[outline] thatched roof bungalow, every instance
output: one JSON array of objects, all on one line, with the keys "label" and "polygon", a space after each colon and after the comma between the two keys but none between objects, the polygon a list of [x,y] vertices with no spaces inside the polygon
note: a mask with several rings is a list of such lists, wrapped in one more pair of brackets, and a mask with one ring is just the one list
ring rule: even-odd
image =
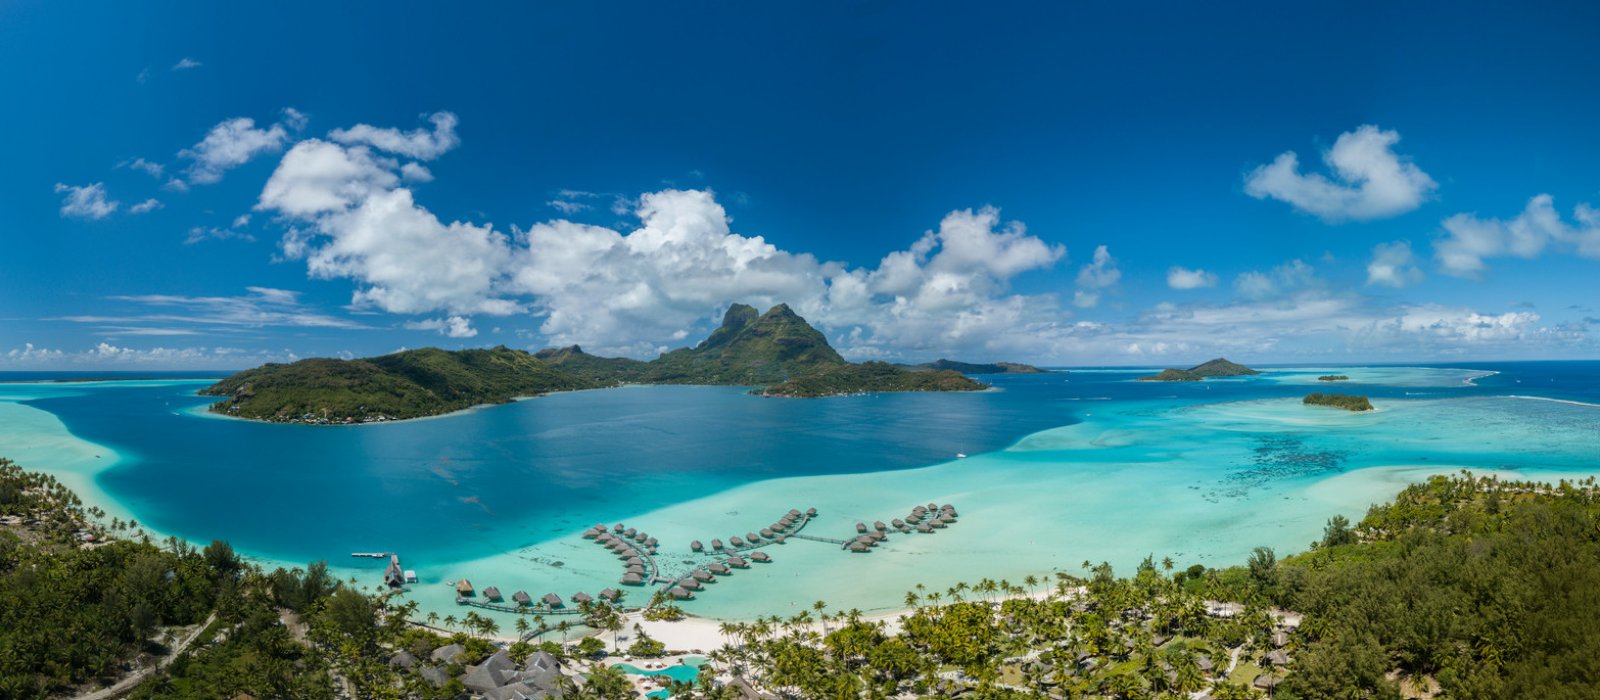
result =
[{"label": "thatched roof bungalow", "polygon": [[741,547],[744,545],[744,541],[738,536],[733,536],[729,538],[729,545],[733,547]]},{"label": "thatched roof bungalow", "polygon": [[775,531],[770,528],[763,528],[759,534],[763,537],[769,539],[775,537]]},{"label": "thatched roof bungalow", "polygon": [[724,575],[731,573],[730,569],[724,564],[717,561],[706,566],[705,569],[715,574]]},{"label": "thatched roof bungalow", "polygon": [[698,552],[702,552],[704,547],[700,540],[693,540],[690,544],[691,551]]},{"label": "thatched roof bungalow", "polygon": [[643,585],[643,578],[639,573],[629,573],[625,573],[620,579],[620,583],[624,585]]},{"label": "thatched roof bungalow", "polygon": [[930,525],[924,523],[916,525],[917,532],[924,533],[932,533],[933,529]]},{"label": "thatched roof bungalow", "polygon": [[1274,650],[1265,656],[1266,662],[1274,666],[1284,666],[1288,664],[1290,660],[1287,654],[1281,650]]},{"label": "thatched roof bungalow", "polygon": [[593,597],[586,593],[580,591],[572,596],[571,600],[574,602],[579,604],[593,602]]},{"label": "thatched roof bungalow", "polygon": [[502,599],[500,590],[494,586],[488,586],[483,591],[484,598],[490,601],[497,601]]},{"label": "thatched roof bungalow", "polygon": [[711,545],[714,550],[721,550],[725,547],[720,539],[711,539]]},{"label": "thatched roof bungalow", "polygon": [[598,595],[603,599],[614,601],[621,597],[622,593],[615,589],[609,587],[602,590]]},{"label": "thatched roof bungalow", "polygon": [[710,572],[704,569],[697,569],[691,572],[691,577],[700,581],[710,581],[714,579],[714,575]]},{"label": "thatched roof bungalow", "polygon": [[552,593],[548,593],[542,598],[542,602],[546,605],[553,608],[563,606],[563,601],[559,595]]},{"label": "thatched roof bungalow", "polygon": [[815,517],[817,513],[817,509],[813,507],[807,509],[805,514],[809,517]]},{"label": "thatched roof bungalow", "polygon": [[765,563],[771,561],[771,557],[763,551],[757,551],[750,554],[750,559],[756,562],[761,562]]},{"label": "thatched roof bungalow", "polygon": [[865,533],[868,529],[866,524],[863,522],[857,522],[855,525],[856,531],[859,533]]},{"label": "thatched roof bungalow", "polygon": [[680,586],[673,586],[667,593],[674,598],[680,600],[690,599],[694,596],[690,591]]},{"label": "thatched roof bungalow", "polygon": [[462,596],[473,596],[474,588],[470,581],[464,578],[458,581],[455,585],[455,588],[458,594]]},{"label": "thatched roof bungalow", "polygon": [[849,552],[859,553],[868,551],[868,546],[858,541],[850,543],[847,548]]},{"label": "thatched roof bungalow", "polygon": [[532,604],[532,600],[530,595],[527,592],[518,590],[512,596],[512,600],[519,605],[526,606]]},{"label": "thatched roof bungalow", "polygon": [[727,559],[725,563],[732,567],[739,568],[748,568],[748,561],[741,557],[735,556]]},{"label": "thatched roof bungalow", "polygon": [[749,543],[754,544],[760,541],[761,537],[757,533],[753,532],[746,533],[746,539]]}]

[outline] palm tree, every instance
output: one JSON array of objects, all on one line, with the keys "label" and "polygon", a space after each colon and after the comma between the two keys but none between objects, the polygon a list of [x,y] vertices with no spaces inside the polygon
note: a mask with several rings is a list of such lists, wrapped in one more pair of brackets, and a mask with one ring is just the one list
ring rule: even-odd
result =
[{"label": "palm tree", "polygon": [[520,642],[526,636],[530,629],[530,625],[526,617],[519,615],[516,620],[515,627],[518,633],[518,638]]},{"label": "palm tree", "polygon": [[454,630],[458,620],[453,614],[449,614],[443,619],[443,623],[446,629]]}]

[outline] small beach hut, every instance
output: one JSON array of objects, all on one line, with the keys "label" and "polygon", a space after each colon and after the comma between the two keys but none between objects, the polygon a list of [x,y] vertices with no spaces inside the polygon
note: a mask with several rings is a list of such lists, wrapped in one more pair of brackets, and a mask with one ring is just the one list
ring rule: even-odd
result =
[{"label": "small beach hut", "polygon": [[512,595],[512,600],[519,605],[526,606],[532,604],[532,600],[530,595],[527,592],[518,590]]},{"label": "small beach hut", "polygon": [[874,529],[881,532],[887,529],[887,525],[882,521],[875,521],[873,525]]},{"label": "small beach hut", "polygon": [[775,536],[774,530],[770,528],[763,528],[759,533],[762,537],[770,539]]},{"label": "small beach hut", "polygon": [[782,544],[786,543],[787,535],[782,534],[778,534],[774,539],[775,543]]},{"label": "small beach hut", "polygon": [[596,539],[600,533],[598,531],[591,529],[583,533],[582,537],[586,539]]},{"label": "small beach hut", "polygon": [[771,557],[764,552],[760,551],[757,551],[750,554],[750,559],[757,562],[771,562]]},{"label": "small beach hut", "polygon": [[704,568],[714,574],[725,575],[730,573],[730,569],[724,563],[716,562],[708,565]]},{"label": "small beach hut", "polygon": [[572,596],[571,600],[574,602],[579,604],[592,602],[593,598],[589,594],[580,591]]},{"label": "small beach hut", "polygon": [[805,515],[809,517],[815,517],[817,513],[817,509],[813,507],[807,509]]},{"label": "small beach hut", "polygon": [[733,536],[729,538],[729,545],[733,547],[740,547],[744,545],[744,541],[738,536]]},{"label": "small beach hut", "polygon": [[754,532],[750,532],[746,534],[746,539],[749,543],[754,544],[760,541],[761,536]]},{"label": "small beach hut", "polygon": [[868,546],[858,541],[848,545],[848,551],[855,553],[860,553],[868,551]]},{"label": "small beach hut", "polygon": [[1290,659],[1284,651],[1280,650],[1275,650],[1265,655],[1265,660],[1273,666],[1284,666],[1288,664]]},{"label": "small beach hut", "polygon": [[633,538],[637,533],[636,529],[631,527],[621,531],[625,538]]},{"label": "small beach hut", "polygon": [[625,573],[632,573],[642,575],[645,573],[645,568],[641,565],[636,564],[634,565],[630,565],[625,568]]},{"label": "small beach hut", "polygon": [[620,579],[620,583],[624,585],[642,585],[643,581],[642,577],[639,573],[625,573]]},{"label": "small beach hut", "polygon": [[932,533],[932,528],[930,525],[923,523],[925,524],[919,524],[916,526],[916,530],[921,533]]},{"label": "small beach hut", "polygon": [[625,531],[625,525],[621,523],[617,523],[613,528],[613,532],[620,534]]},{"label": "small beach hut", "polygon": [[714,575],[708,571],[702,569],[698,569],[691,572],[691,577],[700,581],[710,581],[714,579]]},{"label": "small beach hut", "polygon": [[703,544],[698,540],[693,540],[690,544],[691,550],[695,552],[701,552],[703,549]]},{"label": "small beach hut", "polygon": [[865,533],[868,529],[866,524],[863,522],[857,522],[855,525],[856,531],[859,533]]},{"label": "small beach hut", "polygon": [[711,539],[711,545],[714,550],[721,550],[725,547],[720,539]]},{"label": "small beach hut", "polygon": [[1257,689],[1269,691],[1276,687],[1281,681],[1281,679],[1267,674],[1263,674],[1256,677],[1252,685]]},{"label": "small beach hut", "polygon": [[644,565],[644,560],[636,556],[628,558],[624,563],[629,566],[636,565]]},{"label": "small beach hut", "polygon": [[748,568],[748,561],[741,557],[735,556],[727,559],[725,563],[732,567],[739,568]]},{"label": "small beach hut", "polygon": [[490,601],[497,601],[502,599],[500,590],[494,586],[488,586],[483,591],[483,597]]},{"label": "small beach hut", "polygon": [[1280,648],[1287,646],[1288,642],[1288,637],[1287,633],[1281,630],[1273,632],[1272,639],[1273,647]]},{"label": "small beach hut", "polygon": [[896,518],[891,521],[891,525],[897,529],[902,528],[905,524],[903,520],[898,518]]},{"label": "small beach hut", "polygon": [[600,598],[613,601],[621,597],[621,592],[615,589],[609,587],[602,590],[599,594]]},{"label": "small beach hut", "polygon": [[561,607],[563,604],[562,598],[558,595],[553,593],[548,593],[542,598],[542,602],[547,606],[552,608]]},{"label": "small beach hut", "polygon": [[646,545],[653,548],[657,546],[659,543],[658,539],[654,537],[650,537],[643,543]]},{"label": "small beach hut", "polygon": [[667,592],[674,598],[680,600],[689,599],[693,597],[692,593],[688,590],[680,586],[675,586]]},{"label": "small beach hut", "polygon": [[455,586],[458,595],[465,596],[472,596],[475,589],[469,580],[463,578],[458,581]]},{"label": "small beach hut", "polygon": [[700,582],[692,578],[686,578],[678,581],[676,585],[687,590],[694,591],[701,590],[703,586]]}]

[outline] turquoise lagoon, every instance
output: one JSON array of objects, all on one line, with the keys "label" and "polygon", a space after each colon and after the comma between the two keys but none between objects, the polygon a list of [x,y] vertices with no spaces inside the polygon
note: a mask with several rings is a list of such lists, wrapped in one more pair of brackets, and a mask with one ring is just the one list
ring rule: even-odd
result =
[{"label": "turquoise lagoon", "polygon": [[[269,425],[206,416],[196,381],[0,384],[0,455],[60,476],[92,502],[158,532],[202,542],[221,537],[268,563],[327,560],[341,573],[374,585],[382,564],[349,558],[353,551],[394,551],[421,576],[409,595],[440,615],[459,614],[449,582],[464,576],[478,585],[561,595],[618,585],[619,563],[578,533],[596,522],[625,522],[659,538],[663,571],[680,574],[703,562],[686,544],[758,531],[793,506],[821,511],[806,534],[847,538],[857,522],[901,518],[916,503],[955,503],[960,523],[934,535],[895,536],[873,553],[851,555],[827,544],[795,540],[765,549],[774,560],[720,579],[684,606],[692,613],[729,620],[792,613],[822,599],[833,609],[894,610],[916,583],[939,591],[957,582],[1081,571],[1082,561],[1107,561],[1125,570],[1147,555],[1212,566],[1240,562],[1253,546],[1301,550],[1334,513],[1356,518],[1408,482],[1465,468],[1544,480],[1600,473],[1600,362],[1478,364],[1465,367],[1290,367],[1254,377],[1191,383],[1140,383],[1131,369],[985,377],[999,390],[974,394],[883,395],[815,400],[761,399],[727,387],[641,387],[563,394],[420,421],[349,428]],[[1300,405],[1297,397],[1315,389],[1367,393],[1381,410],[1363,414]],[[1314,378],[1330,372],[1352,377],[1331,387]]]}]

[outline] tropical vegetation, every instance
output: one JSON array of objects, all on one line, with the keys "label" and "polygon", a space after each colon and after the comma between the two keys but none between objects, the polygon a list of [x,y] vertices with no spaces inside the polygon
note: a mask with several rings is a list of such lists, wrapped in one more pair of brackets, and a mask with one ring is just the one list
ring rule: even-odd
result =
[{"label": "tropical vegetation", "polygon": [[1367,396],[1339,394],[1325,394],[1318,392],[1307,395],[1303,399],[1304,405],[1326,406],[1359,412],[1374,410],[1374,407]]}]

